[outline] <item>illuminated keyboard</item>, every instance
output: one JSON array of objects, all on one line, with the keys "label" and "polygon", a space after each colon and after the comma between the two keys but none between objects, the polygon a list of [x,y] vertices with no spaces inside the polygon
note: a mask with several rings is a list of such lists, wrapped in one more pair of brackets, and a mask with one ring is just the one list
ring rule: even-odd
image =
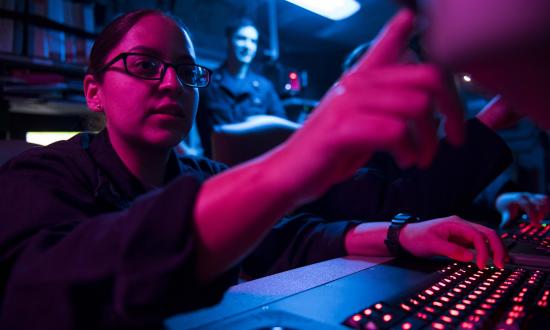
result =
[{"label": "illuminated keyboard", "polygon": [[532,270],[521,267],[500,269],[491,267],[481,270],[471,264],[456,263],[439,270],[439,279],[418,291],[386,301],[381,301],[356,312],[342,323],[349,327],[359,329],[400,329],[404,330],[415,329],[550,329],[550,310],[548,303],[550,292],[550,278],[547,272],[540,270]]},{"label": "illuminated keyboard", "polygon": [[[533,226],[527,223],[520,223],[518,226],[501,234],[501,237],[504,241],[507,247],[513,249],[516,244],[519,243],[524,245],[523,249],[519,248],[517,252],[527,252],[545,255],[550,255],[550,225],[544,224],[538,227]],[[525,250],[527,247],[527,251],[519,251],[520,250]]]}]

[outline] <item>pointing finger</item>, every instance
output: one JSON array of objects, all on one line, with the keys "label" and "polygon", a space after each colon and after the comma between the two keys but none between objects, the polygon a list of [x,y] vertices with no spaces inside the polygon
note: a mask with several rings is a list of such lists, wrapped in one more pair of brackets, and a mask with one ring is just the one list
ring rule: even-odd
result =
[{"label": "pointing finger", "polygon": [[408,9],[403,9],[398,12],[379,34],[374,41],[372,46],[367,53],[356,66],[356,70],[360,71],[365,68],[370,68],[390,64],[398,63],[407,46],[408,39],[414,27],[414,22],[415,16],[412,10]]}]

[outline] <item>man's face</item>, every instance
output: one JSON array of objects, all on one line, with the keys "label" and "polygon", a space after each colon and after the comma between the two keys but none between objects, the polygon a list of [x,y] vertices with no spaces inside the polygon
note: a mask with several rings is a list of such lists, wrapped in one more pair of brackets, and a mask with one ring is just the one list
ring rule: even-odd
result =
[{"label": "man's face", "polygon": [[444,0],[419,0],[419,8],[427,20],[428,26],[424,40],[428,56],[436,62],[455,71],[470,73],[475,81],[491,91],[500,94],[510,104],[516,107],[518,111],[529,116],[544,128],[550,128],[550,100],[547,89],[550,84],[550,0]]},{"label": "man's face", "polygon": [[255,56],[257,51],[258,39],[258,32],[255,27],[251,26],[243,26],[236,30],[234,34],[231,37],[229,46],[231,54],[238,62],[247,64],[251,63]]}]

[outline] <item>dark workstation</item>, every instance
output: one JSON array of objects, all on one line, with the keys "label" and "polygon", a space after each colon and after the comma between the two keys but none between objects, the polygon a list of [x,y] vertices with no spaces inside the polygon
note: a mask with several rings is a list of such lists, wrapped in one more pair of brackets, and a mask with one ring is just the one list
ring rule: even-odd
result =
[{"label": "dark workstation", "polygon": [[241,329],[245,330],[364,329],[544,329],[550,328],[550,137],[550,3],[546,0],[332,0],[148,0],[0,0],[0,329]]}]

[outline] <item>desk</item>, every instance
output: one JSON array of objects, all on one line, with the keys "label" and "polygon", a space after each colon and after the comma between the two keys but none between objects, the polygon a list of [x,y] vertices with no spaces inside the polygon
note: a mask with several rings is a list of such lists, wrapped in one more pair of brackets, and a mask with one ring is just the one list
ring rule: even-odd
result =
[{"label": "desk", "polygon": [[223,320],[229,317],[258,308],[268,309],[267,305],[300,292],[319,286],[390,260],[390,258],[357,258],[345,257],[330,260],[299,268],[236,285],[230,288],[220,303],[212,307],[199,310],[195,312],[175,316],[166,321],[167,328],[172,330],[189,329],[201,327],[209,328],[208,324]]}]

